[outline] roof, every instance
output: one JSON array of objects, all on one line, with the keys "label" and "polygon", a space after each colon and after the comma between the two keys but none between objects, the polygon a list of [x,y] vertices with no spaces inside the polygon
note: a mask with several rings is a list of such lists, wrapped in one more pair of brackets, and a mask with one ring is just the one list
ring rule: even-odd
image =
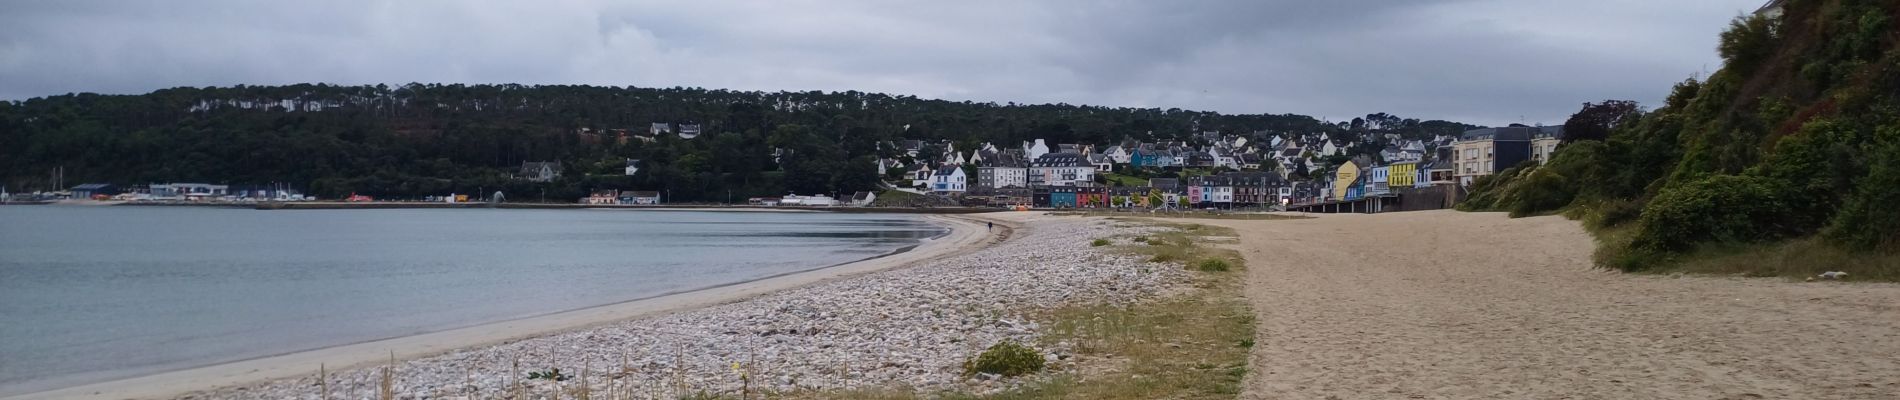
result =
[{"label": "roof", "polygon": [[[1459,140],[1464,141],[1484,140],[1507,141],[1527,141],[1535,134],[1552,127],[1519,127],[1486,128],[1470,130],[1461,134]],[[1561,135],[1561,126],[1555,127],[1554,134]]]},{"label": "roof", "polygon": [[999,152],[984,152],[982,167],[987,168],[1024,168],[1025,164],[1019,150],[1006,150]]},{"label": "roof", "polygon": [[864,191],[859,191],[852,194],[852,199],[857,201],[870,200],[874,196],[874,192]]},{"label": "roof", "polygon": [[1098,154],[1091,154],[1087,156],[1089,161],[1094,164],[1099,164],[1110,163],[1111,161],[1106,155],[1097,153]]},{"label": "roof", "polygon": [[1084,159],[1080,154],[1072,153],[1048,153],[1039,157],[1031,163],[1031,167],[1076,167],[1088,165]]},{"label": "roof", "polygon": [[935,170],[934,174],[938,176],[952,176],[956,174],[962,173],[962,170],[963,169],[947,165],[942,167]]},{"label": "roof", "polygon": [[620,197],[658,197],[660,193],[657,191],[620,191]]},{"label": "roof", "polygon": [[560,168],[560,164],[557,160],[556,162],[523,162],[520,172],[525,174],[530,173],[537,173],[544,167],[558,172]]},{"label": "roof", "polygon": [[86,184],[82,184],[74,187],[70,190],[98,190],[102,189],[111,188],[113,185],[105,183],[88,183]]}]

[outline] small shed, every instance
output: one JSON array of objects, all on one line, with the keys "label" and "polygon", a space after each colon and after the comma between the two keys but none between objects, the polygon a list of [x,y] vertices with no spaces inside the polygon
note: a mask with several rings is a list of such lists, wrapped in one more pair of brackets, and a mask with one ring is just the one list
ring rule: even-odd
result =
[{"label": "small shed", "polygon": [[107,183],[88,183],[80,185],[74,187],[70,190],[74,198],[80,198],[91,199],[97,197],[109,197],[121,193],[115,185]]}]

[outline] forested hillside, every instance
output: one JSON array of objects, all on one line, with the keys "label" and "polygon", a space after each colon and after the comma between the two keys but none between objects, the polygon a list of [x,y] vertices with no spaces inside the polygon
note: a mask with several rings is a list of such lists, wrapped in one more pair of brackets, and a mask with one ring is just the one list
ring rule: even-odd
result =
[{"label": "forested hillside", "polygon": [[[1900,45],[1900,2],[1885,0],[1799,0],[1787,2],[1779,15],[1771,12],[1739,18],[1721,35],[1718,50],[1727,63],[1709,77],[1681,82],[1663,104],[1650,111],[1630,110],[1626,118],[1602,118],[1605,107],[1585,108],[1572,123],[1602,123],[1610,132],[1607,137],[1570,137],[1547,166],[1522,166],[1475,184],[1469,209],[1499,209],[1522,215],[1564,211],[1606,235],[1599,257],[1607,264],[1630,270],[1646,269],[1698,258],[1682,256],[1712,249],[1733,253],[1793,243],[1893,255],[1900,226],[1900,209],[1892,205],[1900,193]],[[1867,268],[1863,265],[1831,265],[1827,268]]]},{"label": "forested hillside", "polygon": [[[956,102],[857,92],[751,92],[682,88],[662,89],[573,86],[470,85],[341,86],[304,85],[166,89],[143,95],[77,94],[0,103],[0,178],[14,190],[51,189],[50,170],[63,166],[67,182],[140,183],[178,181],[238,184],[288,183],[325,197],[356,193],[383,196],[418,196],[500,190],[569,201],[595,188],[665,190],[677,201],[723,201],[730,197],[867,190],[876,186],[880,141],[902,139],[951,139],[964,152],[985,141],[1008,147],[1035,137],[1054,143],[1111,143],[1124,139],[1187,139],[1200,130],[1239,134],[1332,132],[1336,138],[1385,132],[1417,137],[1458,133],[1469,126],[1445,121],[1420,121],[1379,113],[1332,125],[1303,115],[1236,115],[1178,110]],[[562,180],[535,185],[509,178],[522,161],[560,161],[565,169]],[[651,142],[619,139],[623,133],[642,134],[654,122],[699,124],[707,134],[688,140],[665,134]],[[634,177],[621,175],[626,158],[642,159],[645,168]]]}]

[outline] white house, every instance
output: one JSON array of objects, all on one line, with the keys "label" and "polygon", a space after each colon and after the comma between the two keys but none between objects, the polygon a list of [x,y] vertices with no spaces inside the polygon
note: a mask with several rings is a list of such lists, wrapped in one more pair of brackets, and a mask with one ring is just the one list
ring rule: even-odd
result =
[{"label": "white house", "polygon": [[1213,157],[1215,166],[1217,167],[1237,170],[1241,168],[1238,161],[1229,151],[1225,151],[1218,148],[1209,149],[1209,154]]},{"label": "white house", "polygon": [[986,157],[987,162],[978,167],[978,174],[975,188],[982,193],[988,193],[994,189],[1009,188],[1029,188],[1027,167],[1025,161],[1015,153],[1011,152],[992,152],[990,156]]},{"label": "white house", "polygon": [[561,166],[559,162],[523,162],[516,175],[517,178],[533,182],[549,182],[561,176]]},{"label": "white house", "polygon": [[700,125],[696,124],[681,124],[679,127],[678,136],[683,139],[694,139],[702,133]]},{"label": "white house", "polygon": [[1082,155],[1073,153],[1048,153],[1032,161],[1029,171],[1030,186],[1074,186],[1081,182],[1093,182],[1096,170]]},{"label": "white house", "polygon": [[868,206],[875,200],[876,196],[875,192],[865,191],[861,191],[853,194],[851,204],[853,206],[861,207]]},{"label": "white house", "polygon": [[[642,160],[632,159],[626,159],[626,163],[624,169],[624,175],[629,176],[635,175],[640,168],[639,165]],[[880,171],[881,174],[881,168]]]},{"label": "white house", "polygon": [[1127,164],[1131,162],[1132,154],[1130,150],[1118,145],[1109,147],[1103,154],[1107,156],[1116,164]]},{"label": "white house", "polygon": [[1043,155],[1050,153],[1050,149],[1045,143],[1043,139],[1036,139],[1031,143],[1026,142],[1024,148],[1024,152],[1028,160],[1034,160],[1038,159]]},{"label": "white house", "polygon": [[785,196],[781,198],[779,204],[787,206],[822,206],[826,207],[838,205],[838,201],[832,197],[824,195],[802,196],[793,194]]},{"label": "white house", "polygon": [[909,172],[909,176],[911,180],[910,187],[919,187],[929,184],[933,178],[934,170],[926,164],[919,163],[911,166]]},{"label": "white house", "polygon": [[1112,172],[1114,163],[1110,158],[1103,154],[1090,154],[1086,156],[1090,163],[1094,167],[1097,172]]},{"label": "white house", "polygon": [[937,193],[946,193],[950,194],[966,192],[968,183],[967,176],[962,169],[954,165],[946,165],[937,169],[934,174],[930,187],[931,191]]}]

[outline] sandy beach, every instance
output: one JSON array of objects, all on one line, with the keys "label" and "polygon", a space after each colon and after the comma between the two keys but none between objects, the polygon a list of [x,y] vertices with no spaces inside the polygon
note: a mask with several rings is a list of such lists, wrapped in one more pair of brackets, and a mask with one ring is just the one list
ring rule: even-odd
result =
[{"label": "sandy beach", "polygon": [[1885,283],[1794,282],[1778,279],[1623,274],[1591,268],[1592,238],[1574,222],[1558,217],[1507,219],[1503,214],[1433,211],[1368,215],[1322,215],[1315,219],[1268,221],[1203,220],[1237,229],[1242,238],[1241,248],[1250,265],[1248,295],[1259,318],[1245,398],[1328,399],[1471,399],[1563,398],[1586,399],[1900,399],[1900,285]]},{"label": "sandy beach", "polygon": [[130,399],[171,398],[195,391],[307,375],[313,366],[324,365],[334,370],[341,370],[388,361],[392,354],[400,360],[432,356],[458,349],[491,345],[554,332],[573,330],[614,322],[740,301],[766,294],[908,265],[919,261],[980,248],[996,239],[977,219],[959,217],[931,216],[926,217],[951,229],[946,235],[929,240],[908,251],[846,264],[741,283],[627,302],[451,330],[280,355],[10,397],[5,399]]}]

